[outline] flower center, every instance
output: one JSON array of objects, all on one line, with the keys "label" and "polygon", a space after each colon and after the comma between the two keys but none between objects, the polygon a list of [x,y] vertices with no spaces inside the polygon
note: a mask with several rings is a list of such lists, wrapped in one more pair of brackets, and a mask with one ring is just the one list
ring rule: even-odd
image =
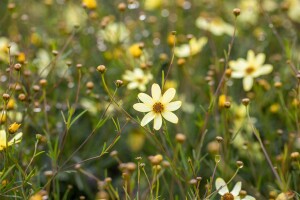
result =
[{"label": "flower center", "polygon": [[156,113],[161,113],[164,109],[164,105],[161,103],[160,102],[156,102],[153,106],[153,111]]},{"label": "flower center", "polygon": [[226,193],[222,196],[222,200],[234,200],[234,196],[230,193]]},{"label": "flower center", "polygon": [[254,67],[250,65],[250,67],[249,65],[246,69],[246,74],[248,74],[248,75],[253,73],[255,70],[255,68]]}]

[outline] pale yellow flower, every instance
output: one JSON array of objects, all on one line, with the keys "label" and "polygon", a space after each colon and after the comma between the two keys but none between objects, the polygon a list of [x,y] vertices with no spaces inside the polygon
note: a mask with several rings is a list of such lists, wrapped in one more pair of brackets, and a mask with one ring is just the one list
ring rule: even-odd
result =
[{"label": "pale yellow flower", "polygon": [[142,49],[140,48],[140,44],[138,43],[134,43],[136,44],[131,45],[128,50],[129,50],[129,53],[135,58],[139,58],[142,54]]},{"label": "pale yellow flower", "polygon": [[82,27],[85,25],[88,18],[87,14],[82,7],[78,6],[75,4],[68,4],[64,10],[64,18],[66,23],[66,27],[65,27],[67,31],[71,31],[75,28],[73,27],[76,26]]},{"label": "pale yellow flower", "polygon": [[144,117],[141,122],[141,126],[145,126],[147,124],[151,121],[154,120],[154,124],[153,128],[156,130],[160,129],[162,125],[162,117],[168,121],[172,122],[173,123],[178,123],[178,117],[171,111],[175,111],[181,107],[181,101],[177,101],[171,102],[171,101],[174,97],[177,91],[173,88],[168,89],[163,95],[162,95],[160,86],[157,84],[153,84],[151,90],[152,96],[151,98],[148,94],[142,93],[138,93],[138,98],[143,102],[141,103],[137,103],[133,105],[134,109],[140,112],[148,112]]},{"label": "pale yellow flower", "polygon": [[1,151],[7,147],[8,146],[10,146],[16,143],[22,142],[21,141],[23,133],[21,132],[15,135],[11,140],[7,142],[7,135],[5,130],[0,130],[0,151]]},{"label": "pale yellow flower", "polygon": [[157,9],[161,7],[163,3],[163,0],[145,0],[144,6],[145,10],[153,10]]},{"label": "pale yellow flower", "polygon": [[97,6],[97,1],[95,0],[82,0],[82,4],[83,4],[89,9],[95,9]]},{"label": "pale yellow flower", "polygon": [[233,78],[243,78],[243,87],[245,91],[250,91],[253,85],[254,78],[271,73],[273,69],[273,66],[269,64],[264,64],[265,60],[265,54],[261,53],[259,53],[256,57],[252,50],[249,50],[247,56],[247,60],[240,58],[238,60],[234,61],[230,61],[229,64],[230,68],[233,70],[231,76]]},{"label": "pale yellow flower", "polygon": [[287,4],[288,8],[288,15],[292,20],[300,23],[300,1],[298,0],[286,0],[285,3]]},{"label": "pale yellow flower", "polygon": [[[19,51],[18,49],[18,45],[16,43],[12,42],[10,42],[8,38],[4,37],[0,37],[0,61],[3,61],[8,62],[9,60],[9,53],[8,55],[9,51],[11,56],[15,56],[18,55]],[[11,48],[8,48],[9,47]]]},{"label": "pale yellow flower", "polygon": [[202,49],[207,42],[207,38],[206,37],[202,37],[197,40],[196,38],[192,38],[189,42],[188,44],[184,44],[178,47],[175,47],[174,53],[177,57],[182,58],[192,56],[198,54]]},{"label": "pale yellow flower", "polygon": [[241,182],[237,182],[234,187],[232,191],[230,193],[226,183],[223,179],[219,177],[219,178],[216,179],[215,183],[216,189],[220,195],[221,195],[223,200],[255,200],[255,198],[249,195],[247,195],[244,197],[239,196],[239,194],[241,190],[242,183]]},{"label": "pale yellow flower", "polygon": [[238,6],[241,10],[241,13],[239,17],[238,16],[238,21],[243,23],[242,24],[242,25],[246,25],[249,24],[253,25],[256,24],[257,21],[259,16],[259,2],[256,0],[241,0]]},{"label": "pale yellow flower", "polygon": [[196,19],[196,26],[201,29],[204,30],[208,31],[217,36],[222,36],[220,35],[226,34],[230,36],[232,36],[234,31],[234,27],[231,25],[223,21],[223,19],[218,17],[203,17],[201,16]]},{"label": "pale yellow flower", "polygon": [[122,78],[130,83],[127,86],[127,88],[132,90],[137,88],[141,91],[145,91],[146,90],[146,86],[153,77],[151,73],[147,72],[146,74],[142,69],[138,68],[136,68],[132,71],[126,70],[125,73]]},{"label": "pale yellow flower", "polygon": [[115,44],[119,42],[125,42],[128,40],[130,32],[124,24],[124,23],[119,22],[119,23],[112,22],[114,23],[109,23],[105,28],[105,29],[99,31],[99,33],[98,33],[101,38],[108,42]]}]

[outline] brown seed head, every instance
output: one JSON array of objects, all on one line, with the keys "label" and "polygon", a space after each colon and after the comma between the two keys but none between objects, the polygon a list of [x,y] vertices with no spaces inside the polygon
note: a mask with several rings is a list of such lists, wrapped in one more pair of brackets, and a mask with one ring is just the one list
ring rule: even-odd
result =
[{"label": "brown seed head", "polygon": [[97,67],[97,71],[101,73],[104,73],[106,71],[106,67],[104,65],[100,65]]},{"label": "brown seed head", "polygon": [[239,8],[234,8],[233,11],[233,13],[236,17],[240,15],[241,11]]},{"label": "brown seed head", "polygon": [[22,67],[22,66],[20,63],[16,63],[14,66],[14,68],[16,71],[20,71]]}]

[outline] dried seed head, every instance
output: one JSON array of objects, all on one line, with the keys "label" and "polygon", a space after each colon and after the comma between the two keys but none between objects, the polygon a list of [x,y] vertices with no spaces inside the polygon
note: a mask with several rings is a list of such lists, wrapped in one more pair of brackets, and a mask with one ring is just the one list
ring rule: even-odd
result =
[{"label": "dried seed head", "polygon": [[183,58],[179,58],[177,61],[177,65],[179,66],[183,66],[186,62],[187,61]]},{"label": "dried seed head", "polygon": [[176,141],[179,143],[184,143],[186,139],[186,136],[184,134],[180,133],[179,133],[177,134],[176,135]]},{"label": "dried seed head", "polygon": [[26,99],[26,95],[22,93],[20,94],[19,94],[18,98],[20,101],[24,101]]},{"label": "dried seed head", "polygon": [[274,87],[277,88],[281,88],[282,87],[282,83],[278,81],[274,83]]},{"label": "dried seed head", "polygon": [[132,162],[130,162],[126,164],[126,169],[130,172],[131,172],[135,171],[136,167],[136,164]]},{"label": "dried seed head", "polygon": [[220,136],[217,136],[216,139],[218,143],[221,143],[223,140],[224,139]]},{"label": "dried seed head", "polygon": [[110,155],[112,157],[114,157],[118,155],[118,152],[115,150],[111,152]]},{"label": "dried seed head", "polygon": [[20,63],[16,63],[14,66],[14,68],[16,71],[20,71],[22,67],[22,66]]},{"label": "dried seed head", "polygon": [[47,178],[49,178],[53,176],[54,174],[52,170],[47,170],[49,171],[45,171],[44,174]]},{"label": "dried seed head", "polygon": [[107,183],[111,183],[112,182],[112,178],[111,177],[107,177],[107,179],[106,177],[104,181]]},{"label": "dried seed head", "polygon": [[106,71],[106,67],[104,65],[100,65],[97,67],[97,71],[101,72],[99,73],[104,73]]},{"label": "dried seed head", "polygon": [[226,69],[225,73],[226,77],[230,78],[232,73],[232,69]]},{"label": "dried seed head", "polygon": [[76,68],[79,69],[83,68],[82,67],[82,64],[78,63],[77,65],[76,63]]},{"label": "dried seed head", "polygon": [[6,93],[5,92],[2,96],[4,100],[4,101],[8,101],[10,99],[10,95]]},{"label": "dried seed head", "polygon": [[189,184],[194,185],[196,185],[197,184],[197,180],[195,179],[191,179],[189,182]]},{"label": "dried seed head", "polygon": [[119,3],[118,5],[118,9],[120,12],[124,12],[126,9],[126,4],[122,2],[123,3]]},{"label": "dried seed head", "polygon": [[299,152],[292,152],[290,156],[292,157],[290,158],[297,160],[298,159],[300,155],[299,156]]},{"label": "dried seed head", "polygon": [[47,84],[47,80],[45,79],[41,79],[39,82],[39,84],[43,87],[45,87]]},{"label": "dried seed head", "polygon": [[151,164],[155,165],[159,165],[162,161],[163,160],[163,156],[160,154],[158,154],[150,158],[150,160]]},{"label": "dried seed head", "polygon": [[91,90],[94,88],[94,83],[91,81],[90,81],[86,83],[86,87]]},{"label": "dried seed head", "polygon": [[53,50],[52,53],[55,57],[56,56],[58,55],[58,51],[57,50]]},{"label": "dried seed head", "polygon": [[118,88],[122,86],[123,85],[123,81],[121,80],[116,80],[115,83]]},{"label": "dried seed head", "polygon": [[242,161],[241,161],[236,161],[236,163],[239,169],[240,167],[240,169],[243,168],[244,164]]},{"label": "dried seed head", "polygon": [[76,164],[74,168],[77,170],[79,170],[81,168],[81,164]]},{"label": "dried seed head", "polygon": [[242,100],[242,104],[246,106],[248,106],[248,105],[250,101],[250,99],[249,98],[245,98],[243,99]]},{"label": "dried seed head", "polygon": [[165,169],[166,168],[170,167],[170,163],[167,161],[162,161],[162,165]]},{"label": "dried seed head", "polygon": [[231,107],[231,103],[228,101],[227,100],[224,104],[225,109],[226,108],[230,108]]},{"label": "dried seed head", "polygon": [[233,11],[233,13],[236,17],[240,15],[241,11],[239,8],[234,8]]},{"label": "dried seed head", "polygon": [[40,86],[38,85],[33,85],[33,89],[36,93],[37,92],[40,90]]}]

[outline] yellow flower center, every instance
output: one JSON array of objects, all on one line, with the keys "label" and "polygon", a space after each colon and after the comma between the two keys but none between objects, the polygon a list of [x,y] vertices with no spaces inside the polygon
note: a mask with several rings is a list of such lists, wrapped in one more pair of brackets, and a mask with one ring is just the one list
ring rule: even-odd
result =
[{"label": "yellow flower center", "polygon": [[230,193],[226,193],[222,196],[222,200],[234,200],[234,196]]},{"label": "yellow flower center", "polygon": [[250,65],[250,67],[249,65],[246,69],[246,74],[250,75],[251,74],[255,71],[255,67],[254,67]]},{"label": "yellow flower center", "polygon": [[164,105],[161,103],[160,102],[156,102],[153,106],[153,110],[155,113],[159,113],[163,112],[164,108]]}]

